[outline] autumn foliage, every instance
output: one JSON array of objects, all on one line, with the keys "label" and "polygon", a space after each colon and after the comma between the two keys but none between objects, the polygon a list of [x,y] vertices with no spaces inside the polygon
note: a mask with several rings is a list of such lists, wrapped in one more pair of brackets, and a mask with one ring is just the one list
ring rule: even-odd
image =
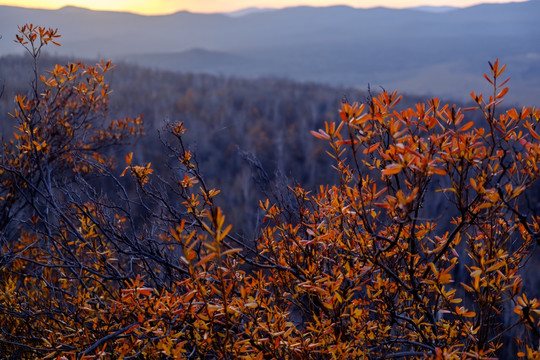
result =
[{"label": "autumn foliage", "polygon": [[[471,94],[475,107],[464,110],[433,99],[410,108],[399,108],[400,96],[385,91],[362,104],[343,102],[337,121],[312,134],[326,143],[337,175],[336,185],[323,185],[311,192],[299,186],[289,188],[295,204],[260,202],[265,217],[257,239],[237,238],[214,199],[220,192],[207,186],[194,155],[185,142],[182,122],[168,124],[162,139],[171,161],[172,177],[161,176],[132,152],[112,155],[111,148],[143,133],[141,117],[111,121],[106,117],[109,89],[103,78],[113,68],[109,61],[93,66],[78,63],[55,67],[51,72],[39,77],[37,62],[42,47],[57,40],[57,31],[25,24],[16,40],[35,58],[33,91],[26,96],[17,96],[11,117],[16,129],[11,141],[5,139],[0,164],[0,357],[16,359],[170,359],[178,358],[201,359],[492,359],[513,350],[513,358],[539,359],[540,303],[523,288],[521,271],[540,242],[540,218],[529,214],[523,201],[540,175],[539,108],[499,110],[508,88],[503,77],[505,67],[495,60],[485,76],[494,91],[489,95]],[[432,198],[441,198],[445,206],[437,214],[425,208]],[[485,121],[477,124],[466,117],[471,112],[481,112]]]}]

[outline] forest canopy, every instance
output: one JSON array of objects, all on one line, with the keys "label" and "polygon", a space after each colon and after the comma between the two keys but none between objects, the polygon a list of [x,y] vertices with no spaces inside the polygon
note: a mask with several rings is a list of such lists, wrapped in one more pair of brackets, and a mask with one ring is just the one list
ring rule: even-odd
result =
[{"label": "forest canopy", "polygon": [[[93,66],[73,61],[40,74],[39,65],[42,48],[58,43],[58,31],[27,24],[21,27],[16,40],[29,52],[32,78],[28,90],[16,96],[8,118],[15,128],[13,136],[5,136],[0,163],[0,358],[124,359],[268,359],[421,359],[506,358],[537,359],[540,355],[540,305],[528,274],[537,273],[538,263],[530,260],[540,244],[540,219],[534,206],[540,161],[539,108],[531,107],[502,109],[501,105],[508,90],[504,64],[492,61],[484,77],[493,89],[489,95],[471,93],[473,106],[463,109],[434,98],[405,107],[398,92],[365,93],[358,103],[343,97],[338,113],[318,129],[305,129],[302,152],[322,148],[329,155],[335,180],[310,187],[267,179],[263,162],[252,152],[238,151],[252,168],[245,178],[268,190],[269,198],[257,203],[262,215],[252,232],[236,232],[227,214],[227,201],[241,195],[243,189],[214,188],[202,173],[198,155],[206,150],[207,158],[231,145],[222,137],[219,146],[204,150],[209,141],[200,130],[196,149],[191,147],[190,130],[181,119],[171,119],[154,138],[153,151],[159,146],[162,162],[149,161],[134,139],[145,137],[143,116],[110,119],[109,112],[111,89],[105,79],[116,70],[105,60]],[[290,127],[307,128],[301,118],[274,123],[273,133],[287,138]],[[210,97],[193,100],[187,90],[177,106],[189,108],[198,102],[216,101]],[[242,131],[268,133],[264,128],[252,128],[246,121]],[[259,149],[281,155],[292,149]],[[251,214],[234,214],[236,224]]]}]

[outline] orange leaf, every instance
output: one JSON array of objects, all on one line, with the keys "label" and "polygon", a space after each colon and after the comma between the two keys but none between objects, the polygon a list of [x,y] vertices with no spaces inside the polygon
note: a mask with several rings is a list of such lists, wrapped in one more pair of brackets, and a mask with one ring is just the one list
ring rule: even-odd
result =
[{"label": "orange leaf", "polygon": [[363,150],[364,155],[365,154],[368,154],[374,151],[379,147],[380,143],[376,143]]},{"label": "orange leaf", "polygon": [[433,167],[432,172],[435,174],[443,176],[447,175],[447,173],[444,169],[434,168]]},{"label": "orange leaf", "polygon": [[509,110],[508,109],[507,113],[511,119],[516,120],[520,117],[519,116],[515,108],[513,108]]},{"label": "orange leaf", "polygon": [[509,89],[510,88],[506,87],[504,89],[499,92],[496,96],[497,99],[503,98],[505,96]]},{"label": "orange leaf", "polygon": [[317,138],[325,140],[330,140],[330,136],[324,131],[320,129],[318,132],[312,131],[311,132],[312,135]]},{"label": "orange leaf", "polygon": [[466,131],[471,128],[474,124],[474,122],[472,121],[470,121],[459,129],[458,128],[458,132],[461,132]]},{"label": "orange leaf", "polygon": [[126,167],[120,175],[120,177],[123,177],[126,173],[129,168],[129,167],[130,166]]},{"label": "orange leaf", "polygon": [[133,153],[132,151],[129,155],[125,155],[127,156],[125,157],[127,165],[131,165],[133,154]]},{"label": "orange leaf", "polygon": [[403,165],[395,163],[393,163],[389,165],[382,171],[382,175],[387,176],[389,176],[394,175],[399,173],[403,167]]},{"label": "orange leaf", "polygon": [[147,295],[145,296],[151,295],[154,290],[153,288],[143,287],[136,289],[137,293],[141,294],[142,295]]},{"label": "orange leaf", "polygon": [[540,140],[540,136],[534,129],[533,130],[531,126],[529,129],[529,130],[531,134],[536,140]]}]

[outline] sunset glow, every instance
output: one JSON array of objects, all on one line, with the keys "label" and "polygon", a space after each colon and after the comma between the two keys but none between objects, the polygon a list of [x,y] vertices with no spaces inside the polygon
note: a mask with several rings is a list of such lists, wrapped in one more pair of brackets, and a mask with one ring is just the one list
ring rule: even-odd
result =
[{"label": "sunset glow", "polygon": [[55,9],[69,5],[83,7],[95,10],[102,10],[125,11],[151,15],[158,14],[167,14],[182,10],[207,13],[232,11],[249,7],[260,7],[281,8],[290,6],[307,5],[316,6],[347,5],[360,8],[366,8],[380,6],[399,8],[425,5],[438,6],[457,6],[462,7],[474,5],[483,2],[500,3],[511,2],[507,0],[476,1],[472,0],[412,0],[408,1],[396,0],[307,0],[303,1],[293,0],[206,0],[156,0],[152,1],[142,0],[70,0],[66,1],[60,0],[10,0],[6,1],[0,1],[0,5],[6,5],[36,8]]}]

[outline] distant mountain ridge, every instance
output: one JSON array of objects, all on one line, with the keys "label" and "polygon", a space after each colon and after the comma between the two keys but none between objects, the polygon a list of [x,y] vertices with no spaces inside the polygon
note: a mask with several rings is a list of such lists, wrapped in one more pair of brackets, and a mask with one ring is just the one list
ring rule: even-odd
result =
[{"label": "distant mountain ridge", "polygon": [[276,11],[278,9],[273,8],[269,8],[251,7],[247,7],[249,8],[244,8],[239,10],[223,13],[225,14],[234,17],[243,16],[255,13],[272,11]]},{"label": "distant mountain ridge", "polygon": [[251,9],[235,14],[200,14],[183,11],[168,15],[148,16],[122,12],[94,11],[70,6],[55,10],[28,9],[0,5],[0,55],[22,51],[12,40],[19,25],[29,22],[60,29],[62,47],[47,49],[54,54],[91,58],[102,57],[177,71],[198,72],[251,77],[267,76],[290,77],[296,80],[365,87],[369,84],[416,93],[430,93],[463,99],[471,89],[480,90],[484,83],[479,73],[486,71],[487,61],[497,58],[508,65],[509,73],[512,77],[510,97],[513,101],[536,102],[540,97],[540,28],[537,24],[540,11],[540,1],[479,5],[467,8],[359,9],[346,6],[315,7],[303,6],[280,9]]},{"label": "distant mountain ridge", "polygon": [[458,7],[448,6],[420,6],[416,7],[410,7],[406,9],[423,11],[435,13],[442,13],[459,9]]}]

